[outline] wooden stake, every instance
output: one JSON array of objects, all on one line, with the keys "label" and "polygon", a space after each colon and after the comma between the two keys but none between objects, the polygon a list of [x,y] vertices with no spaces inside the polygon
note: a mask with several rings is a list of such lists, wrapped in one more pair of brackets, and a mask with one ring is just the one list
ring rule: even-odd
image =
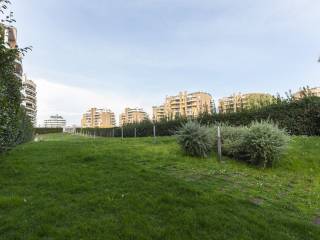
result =
[{"label": "wooden stake", "polygon": [[154,124],[153,129],[154,143],[156,143],[156,127]]},{"label": "wooden stake", "polygon": [[217,135],[218,141],[218,145],[217,143],[218,147],[218,156],[220,163],[222,160],[222,149],[221,134],[221,130],[219,125],[218,127],[218,134],[217,132],[218,137]]}]

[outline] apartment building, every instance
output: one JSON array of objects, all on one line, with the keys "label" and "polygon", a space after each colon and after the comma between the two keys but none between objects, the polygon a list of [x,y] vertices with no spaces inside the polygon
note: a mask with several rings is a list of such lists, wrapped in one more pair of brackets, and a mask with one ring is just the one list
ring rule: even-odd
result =
[{"label": "apartment building", "polygon": [[155,122],[162,121],[160,120],[166,119],[165,110],[165,106],[163,105],[159,106],[153,106],[153,115],[152,120]]},{"label": "apartment building", "polygon": [[66,121],[62,116],[58,115],[52,115],[54,116],[50,116],[50,118],[44,121],[44,127],[47,128],[65,128],[66,126]]},{"label": "apartment building", "polygon": [[[17,48],[17,30],[15,27],[7,25],[0,23],[0,27],[3,31],[4,37],[3,35],[4,45],[5,47],[14,49]],[[18,54],[16,59],[15,62],[15,69],[16,75],[21,81],[22,79],[23,72],[22,59],[22,55],[20,54]]]},{"label": "apartment building", "polygon": [[17,29],[15,27],[3,24],[4,23],[0,23],[0,27],[3,29],[4,33],[4,42],[8,48],[16,48],[17,44]]},{"label": "apartment building", "polygon": [[30,118],[34,126],[36,126],[37,112],[37,93],[36,89],[37,89],[36,85],[33,81],[28,79],[26,75],[23,75],[22,88],[22,104],[25,108],[27,114]]},{"label": "apartment building", "polygon": [[174,119],[177,117],[192,117],[196,118],[202,113],[206,112],[210,114],[215,111],[214,102],[212,97],[209,93],[201,92],[188,93],[186,92],[181,92],[176,96],[170,96],[166,97],[164,105],[159,106],[153,106],[153,121],[159,121],[162,119]]},{"label": "apartment building", "polygon": [[148,115],[143,109],[139,108],[125,108],[125,112],[120,115],[119,122],[120,126],[123,126],[128,124],[137,123],[143,122],[149,118]]},{"label": "apartment building", "polygon": [[243,110],[247,110],[255,108],[260,108],[260,107],[272,104],[274,102],[274,98],[272,95],[263,93],[252,93],[244,94],[238,93],[228,97],[225,97],[219,100],[219,111],[220,113],[224,113],[239,112]]},{"label": "apartment building", "polygon": [[112,128],[116,126],[115,118],[115,114],[109,109],[102,109],[92,108],[86,112],[83,116],[81,122],[81,127],[84,128]]},{"label": "apartment building", "polygon": [[304,98],[306,96],[315,96],[320,97],[320,87],[316,87],[312,88],[309,88],[303,89],[294,94],[293,95],[294,98],[298,100]]},{"label": "apartment building", "polygon": [[[17,48],[17,30],[15,27],[2,24],[1,25],[0,27],[4,30],[4,45],[5,47],[14,49]],[[22,80],[23,71],[22,62],[22,55],[20,54],[19,53],[15,61],[16,74],[18,78]]]}]

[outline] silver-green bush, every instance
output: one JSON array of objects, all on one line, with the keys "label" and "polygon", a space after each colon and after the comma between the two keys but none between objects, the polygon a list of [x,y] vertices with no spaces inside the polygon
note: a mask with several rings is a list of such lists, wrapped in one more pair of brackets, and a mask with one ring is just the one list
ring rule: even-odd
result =
[{"label": "silver-green bush", "polygon": [[[241,158],[239,157],[243,155],[243,142],[244,136],[248,129],[247,127],[232,127],[224,124],[220,126],[221,130],[222,148],[222,154],[233,158]],[[217,141],[218,143],[217,134],[217,129],[218,125],[213,127],[214,131],[214,149],[217,149]]]},{"label": "silver-green bush", "polygon": [[289,139],[288,135],[285,131],[280,129],[275,125],[270,123],[264,122],[255,122],[250,125],[249,130],[244,136],[243,143],[244,148],[247,155],[248,155],[247,159],[250,163],[264,167],[271,166],[277,161],[287,146]]},{"label": "silver-green bush", "polygon": [[[286,147],[289,139],[288,135],[285,131],[280,129],[274,124],[267,122],[254,122],[248,127],[233,127],[225,125],[221,125],[222,151],[223,154],[232,158],[242,160],[252,164],[265,167],[272,166],[279,157]],[[214,137],[215,148],[216,150],[217,136],[217,126],[214,126]]]},{"label": "silver-green bush", "polygon": [[185,124],[178,130],[176,134],[178,142],[182,148],[183,150],[187,155],[199,157],[208,157],[208,156],[213,150],[214,143],[213,139],[214,139],[212,131],[209,127],[201,126],[199,123],[190,121]]}]

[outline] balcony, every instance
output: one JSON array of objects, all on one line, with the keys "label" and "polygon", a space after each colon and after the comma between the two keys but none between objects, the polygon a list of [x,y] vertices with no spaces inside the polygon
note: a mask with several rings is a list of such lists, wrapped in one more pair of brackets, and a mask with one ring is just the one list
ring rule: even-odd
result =
[{"label": "balcony", "polygon": [[170,105],[180,105],[182,103],[178,102],[171,102]]},{"label": "balcony", "polygon": [[22,66],[22,60],[18,58],[16,59],[15,60],[15,64]]},{"label": "balcony", "polygon": [[36,98],[36,93],[32,92],[33,91],[24,90],[23,93],[26,97],[30,97],[28,96],[35,98]]},{"label": "balcony", "polygon": [[15,72],[15,75],[19,80],[23,81],[22,74],[21,72],[21,74],[17,72]]}]

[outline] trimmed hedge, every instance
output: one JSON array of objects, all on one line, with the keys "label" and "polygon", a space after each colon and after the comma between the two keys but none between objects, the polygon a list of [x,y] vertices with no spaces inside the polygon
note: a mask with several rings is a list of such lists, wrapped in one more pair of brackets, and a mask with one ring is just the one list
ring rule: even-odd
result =
[{"label": "trimmed hedge", "polygon": [[281,129],[285,129],[289,134],[294,135],[320,136],[320,97],[306,97],[300,100],[286,100],[278,101],[278,103],[250,111],[245,111],[237,113],[204,115],[199,118],[200,124],[208,124],[225,123],[234,126],[248,126],[255,121],[270,121],[276,123]]},{"label": "trimmed hedge", "polygon": [[[269,121],[275,123],[281,129],[285,129],[289,134],[294,135],[320,136],[320,97],[306,97],[298,101],[296,101],[291,99],[283,100],[278,99],[277,103],[257,109],[235,113],[223,114],[204,114],[195,119],[190,119],[197,121],[202,125],[227,124],[231,126],[250,126],[251,123],[257,121]],[[135,137],[135,128],[137,131],[137,137],[148,137],[153,136],[153,126],[156,125],[156,136],[172,136],[184,124],[189,120],[185,118],[178,118],[180,119],[166,121],[166,120],[161,121],[154,124],[150,121],[146,121],[138,124],[132,124],[124,126],[124,137]],[[77,134],[81,132],[102,137],[121,137],[121,128],[117,127],[115,128],[104,129],[96,128],[97,129],[89,128],[85,129],[77,128],[76,130]]]},{"label": "trimmed hedge", "polygon": [[[169,121],[161,121],[154,124],[150,121],[145,121],[141,123],[137,124],[132,124],[124,126],[123,129],[124,137],[135,137],[135,128],[136,130],[136,137],[149,137],[153,136],[153,127],[155,124],[156,130],[156,136],[170,136],[175,135],[176,131],[180,128],[183,123],[187,122],[187,119],[180,119]],[[77,128],[76,131],[77,133],[81,133],[103,137],[122,137],[122,131],[120,127],[114,128]]]},{"label": "trimmed hedge", "polygon": [[63,131],[63,128],[35,128],[35,134],[43,135],[44,134],[60,133],[64,132]]}]

